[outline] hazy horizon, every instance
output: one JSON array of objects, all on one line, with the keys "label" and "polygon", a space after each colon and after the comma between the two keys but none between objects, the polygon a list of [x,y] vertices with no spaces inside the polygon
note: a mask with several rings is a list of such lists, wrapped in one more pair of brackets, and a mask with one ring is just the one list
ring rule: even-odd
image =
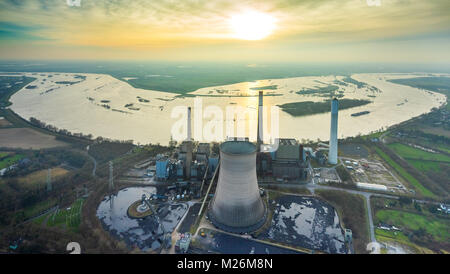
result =
[{"label": "hazy horizon", "polygon": [[443,0],[422,1],[384,0],[350,0],[292,1],[288,0],[256,1],[191,0],[183,1],[163,0],[159,1],[55,0],[32,1],[28,0],[8,0],[0,2],[0,59],[5,60],[125,60],[183,62],[201,61],[208,62],[244,62],[260,64],[271,62],[349,63],[353,62],[372,63],[399,63],[450,64],[450,13],[450,2]]}]

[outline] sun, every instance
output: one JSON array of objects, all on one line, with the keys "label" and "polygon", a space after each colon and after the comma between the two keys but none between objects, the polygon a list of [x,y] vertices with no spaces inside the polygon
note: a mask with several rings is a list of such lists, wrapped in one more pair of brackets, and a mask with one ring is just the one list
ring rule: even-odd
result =
[{"label": "sun", "polygon": [[232,31],[232,37],[237,39],[250,40],[260,40],[265,38],[272,34],[275,28],[275,24],[276,22],[275,18],[268,14],[260,12],[254,11],[248,11],[248,12],[237,14],[231,17],[229,21],[230,27]]}]

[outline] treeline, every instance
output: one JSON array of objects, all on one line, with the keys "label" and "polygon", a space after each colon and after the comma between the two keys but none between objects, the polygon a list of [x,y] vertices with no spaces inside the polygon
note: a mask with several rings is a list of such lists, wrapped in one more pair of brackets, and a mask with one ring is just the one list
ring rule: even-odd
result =
[{"label": "treeline", "polygon": [[350,173],[348,171],[344,166],[340,165],[336,167],[336,170],[339,176],[342,181],[348,184],[352,184],[353,185],[354,183]]},{"label": "treeline", "polygon": [[89,155],[90,155],[100,162],[105,162],[111,160],[120,156],[132,150],[135,147],[131,141],[117,142],[113,142],[101,139],[103,141],[90,145],[89,150]]},{"label": "treeline", "polygon": [[30,117],[29,122],[33,125],[47,130],[53,132],[63,135],[76,137],[79,138],[90,140],[92,140],[93,136],[94,135],[90,134],[85,135],[81,133],[73,133],[65,129],[60,129],[52,125],[48,124],[33,117]]},{"label": "treeline", "polygon": [[55,148],[56,149],[41,150],[37,151],[29,150],[13,150],[17,153],[24,155],[24,159],[27,159],[27,161],[23,161],[23,163],[18,165],[18,167],[5,172],[4,177],[10,177],[23,176],[39,170],[51,168],[62,164],[66,164],[72,167],[77,168],[82,168],[87,161],[86,156],[79,152],[67,149],[63,149]]},{"label": "treeline", "polygon": [[343,226],[352,230],[354,248],[356,253],[367,253],[366,246],[370,241],[368,231],[367,212],[364,199],[361,196],[347,193],[347,192],[335,190],[316,190],[315,193],[331,204],[339,213],[341,220]]},{"label": "treeline", "polygon": [[403,130],[398,132],[407,133],[408,135],[409,136],[413,138],[416,137],[421,137],[427,139],[433,143],[439,143],[444,144],[450,146],[450,138],[447,137],[442,135],[438,135],[426,133],[422,131],[418,130]]}]

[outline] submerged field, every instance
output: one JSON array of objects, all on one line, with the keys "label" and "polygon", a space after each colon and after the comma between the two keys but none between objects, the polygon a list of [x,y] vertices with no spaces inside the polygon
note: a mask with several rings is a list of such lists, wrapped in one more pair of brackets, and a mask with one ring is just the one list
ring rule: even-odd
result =
[{"label": "submerged field", "polygon": [[[240,131],[233,134],[247,136],[252,140],[256,139],[255,127],[257,119],[258,91],[264,91],[264,105],[268,108],[263,120],[267,130],[273,114],[279,122],[278,136],[309,140],[327,140],[329,136],[329,108],[327,100],[334,94],[341,99],[341,110],[339,114],[339,138],[367,134],[404,121],[427,112],[445,103],[445,97],[441,94],[426,92],[406,86],[391,83],[386,80],[399,76],[395,74],[355,74],[350,76],[330,75],[257,80],[249,82],[241,82],[219,86],[206,86],[180,96],[179,94],[134,88],[129,82],[136,80],[132,75],[124,76],[120,80],[104,74],[72,73],[21,73],[21,75],[38,78],[32,84],[32,89],[25,88],[12,96],[12,110],[25,119],[34,118],[49,125],[75,133],[81,132],[85,135],[99,136],[119,140],[131,140],[140,144],[155,143],[167,144],[171,137],[176,140],[183,140],[185,136],[182,128],[178,128],[179,122],[185,120],[184,114],[187,106],[201,109],[204,118],[201,122],[205,130],[216,128],[212,137],[204,133],[200,136],[193,136],[198,141],[224,140],[229,133],[230,125],[236,123]],[[312,110],[307,103],[297,106],[288,105],[276,112],[276,106],[301,102],[314,102]],[[172,79],[167,74],[157,74],[148,78],[159,78]],[[352,117],[351,114],[366,111],[367,115]],[[268,143],[275,130],[264,135]],[[290,113],[301,112],[302,116],[294,117]],[[302,108],[306,104],[308,108]]]}]

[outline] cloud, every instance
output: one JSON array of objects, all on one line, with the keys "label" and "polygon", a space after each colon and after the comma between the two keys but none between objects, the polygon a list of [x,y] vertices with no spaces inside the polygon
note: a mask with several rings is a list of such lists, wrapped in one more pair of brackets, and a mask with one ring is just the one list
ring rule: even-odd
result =
[{"label": "cloud", "polygon": [[46,37],[40,36],[34,34],[44,27],[36,26],[18,25],[18,24],[11,22],[0,21],[0,40],[11,40],[9,39],[18,40],[33,40],[31,41],[40,40],[50,40]]},{"label": "cloud", "polygon": [[[395,40],[404,37],[421,37],[425,39],[433,33],[446,33],[450,28],[450,0],[382,0],[379,7],[369,6],[366,0],[242,0],[238,1],[220,0],[109,0],[81,0],[80,7],[68,6],[65,0],[2,0],[0,4],[0,19],[17,28],[0,28],[0,38],[4,41],[30,41],[30,46],[36,41],[46,38],[49,47],[97,48],[103,50],[151,51],[155,54],[164,51],[186,50],[197,55],[218,53],[231,49],[236,50],[249,47],[251,51],[258,47],[261,52],[263,46],[274,52],[283,48],[298,48],[311,45],[332,45],[338,43],[357,43],[387,39]],[[277,19],[277,31],[265,41],[251,44],[233,39],[227,21],[231,15],[250,9],[256,10],[270,14]]]}]

